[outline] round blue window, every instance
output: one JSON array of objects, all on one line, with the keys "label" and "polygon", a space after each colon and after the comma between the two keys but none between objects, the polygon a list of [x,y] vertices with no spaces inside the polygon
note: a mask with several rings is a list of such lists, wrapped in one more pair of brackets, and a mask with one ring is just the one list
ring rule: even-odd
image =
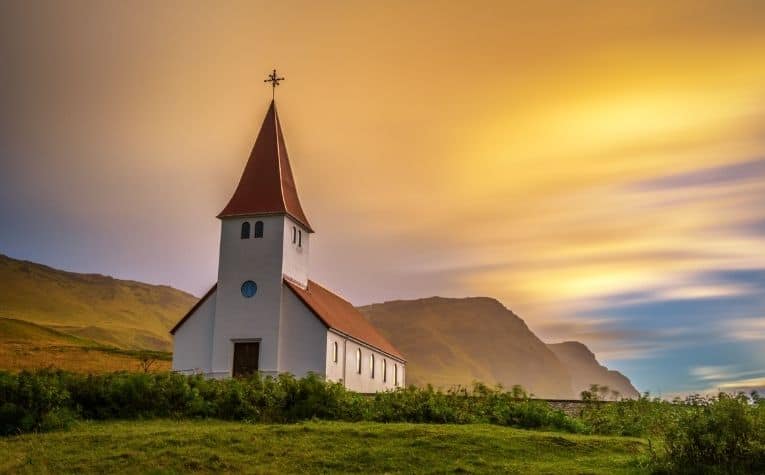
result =
[{"label": "round blue window", "polygon": [[241,292],[244,297],[249,298],[253,297],[257,291],[257,284],[250,280],[243,282],[241,288]]}]

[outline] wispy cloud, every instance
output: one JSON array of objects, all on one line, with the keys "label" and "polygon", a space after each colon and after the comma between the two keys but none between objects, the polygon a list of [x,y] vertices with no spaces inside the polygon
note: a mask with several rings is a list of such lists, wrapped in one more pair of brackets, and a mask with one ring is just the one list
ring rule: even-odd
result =
[{"label": "wispy cloud", "polygon": [[765,317],[757,318],[740,318],[726,319],[722,320],[721,325],[726,335],[733,340],[744,341],[761,341],[765,342]]},{"label": "wispy cloud", "polygon": [[693,187],[703,187],[734,183],[743,181],[756,180],[761,176],[765,175],[765,157],[756,159],[685,172],[643,181],[635,185],[640,189],[649,191]]},{"label": "wispy cloud", "polygon": [[724,391],[738,392],[739,391],[748,392],[750,391],[765,392],[765,377],[761,377],[757,378],[753,378],[726,382],[719,385],[719,388]]},{"label": "wispy cloud", "polygon": [[694,379],[708,385],[705,389],[698,392],[713,394],[720,391],[727,392],[739,392],[762,391],[765,387],[765,370],[761,369],[751,370],[742,370],[736,365],[722,365],[720,366],[699,366],[692,368],[689,373]]}]

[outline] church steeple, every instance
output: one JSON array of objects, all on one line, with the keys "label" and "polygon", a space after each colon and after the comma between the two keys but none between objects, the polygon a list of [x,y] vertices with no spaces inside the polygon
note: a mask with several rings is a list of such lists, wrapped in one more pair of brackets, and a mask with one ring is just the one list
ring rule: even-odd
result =
[{"label": "church steeple", "polygon": [[290,166],[284,139],[274,101],[272,101],[261,127],[239,183],[228,204],[219,214],[217,218],[241,217],[274,214],[286,214],[305,227],[308,232],[313,232],[300,203],[295,183]]}]

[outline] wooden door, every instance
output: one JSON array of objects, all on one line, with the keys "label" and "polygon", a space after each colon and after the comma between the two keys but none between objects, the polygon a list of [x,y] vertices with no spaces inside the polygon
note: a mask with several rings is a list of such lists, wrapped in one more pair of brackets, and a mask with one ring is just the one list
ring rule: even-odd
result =
[{"label": "wooden door", "polygon": [[233,377],[239,377],[248,376],[258,371],[259,347],[259,342],[236,342],[234,348]]}]

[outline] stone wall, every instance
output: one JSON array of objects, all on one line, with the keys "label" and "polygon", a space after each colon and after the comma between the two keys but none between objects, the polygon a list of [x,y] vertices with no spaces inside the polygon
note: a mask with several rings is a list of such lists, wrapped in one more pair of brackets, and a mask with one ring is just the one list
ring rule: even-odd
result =
[{"label": "stone wall", "polygon": [[[579,416],[581,412],[587,404],[593,404],[593,402],[588,403],[581,400],[567,400],[545,399],[539,399],[546,402],[554,409],[560,410],[569,416]],[[594,404],[607,404],[613,401],[599,401]]]}]

